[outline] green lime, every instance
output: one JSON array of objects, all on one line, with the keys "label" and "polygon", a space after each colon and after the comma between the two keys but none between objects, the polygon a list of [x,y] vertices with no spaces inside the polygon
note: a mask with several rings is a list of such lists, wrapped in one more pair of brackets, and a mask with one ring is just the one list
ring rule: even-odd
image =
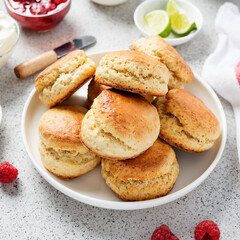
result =
[{"label": "green lime", "polygon": [[172,32],[180,36],[184,36],[188,34],[192,31],[197,29],[196,23],[190,20],[188,16],[184,13],[182,13],[176,12],[175,14],[171,15],[170,20],[171,18],[171,24]]},{"label": "green lime", "polygon": [[167,7],[166,7],[168,15],[170,16],[176,13],[177,12],[179,12],[180,8],[178,4],[173,0],[169,0],[167,4]]},{"label": "green lime", "polygon": [[162,38],[168,37],[171,31],[171,26],[170,19],[166,11],[162,10],[155,10],[150,12],[144,17],[145,21],[149,27],[152,33],[152,34],[161,36]]}]

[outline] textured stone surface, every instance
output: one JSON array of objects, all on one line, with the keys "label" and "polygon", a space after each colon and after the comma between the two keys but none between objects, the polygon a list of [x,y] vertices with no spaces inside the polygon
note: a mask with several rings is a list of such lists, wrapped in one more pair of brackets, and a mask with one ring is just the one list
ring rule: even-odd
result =
[{"label": "textured stone surface", "polygon": [[[222,159],[212,173],[202,185],[184,197],[169,204],[145,210],[129,211],[118,211],[101,209],[83,204],[68,197],[55,189],[44,180],[34,168],[24,148],[21,132],[21,117],[24,104],[34,85],[34,76],[21,80],[15,78],[13,71],[15,65],[39,53],[57,46],[78,35],[90,34],[97,37],[98,43],[88,51],[88,53],[110,49],[121,49],[126,48],[142,35],[136,28],[133,21],[133,13],[137,5],[143,1],[131,0],[122,5],[114,7],[104,7],[85,0],[73,0],[72,8],[66,18],[57,28],[47,33],[35,33],[23,29],[16,52],[4,68],[0,70],[0,102],[3,108],[3,119],[0,129],[0,161],[8,161],[14,164],[19,170],[19,179],[12,184],[0,185],[0,239],[8,240],[23,239],[95,239],[111,239],[122,240],[129,239],[144,240],[149,239],[155,228],[162,224],[167,224],[174,233],[182,240],[192,240],[195,226],[201,221],[207,219],[213,220],[220,226],[222,239],[229,239],[238,240],[240,233],[239,223],[240,217],[240,180],[235,138],[235,123],[231,105],[220,97],[226,114],[228,129],[228,138]],[[214,19],[220,5],[225,2],[221,0],[191,0],[204,14],[204,25],[202,30],[196,38],[190,42],[176,47],[190,65],[194,71],[200,74],[205,59],[213,50],[216,44],[217,38],[214,28]],[[6,10],[1,0],[0,10]],[[239,0],[233,1],[240,7]]]}]

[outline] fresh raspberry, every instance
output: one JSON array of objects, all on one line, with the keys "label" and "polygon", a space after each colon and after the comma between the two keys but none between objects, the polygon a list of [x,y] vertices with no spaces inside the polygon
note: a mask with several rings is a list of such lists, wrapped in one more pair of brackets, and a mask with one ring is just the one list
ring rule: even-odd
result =
[{"label": "fresh raspberry", "polygon": [[32,3],[30,8],[30,12],[34,15],[39,15],[46,14],[47,12],[46,7],[39,2],[34,2],[36,3]]},{"label": "fresh raspberry", "polygon": [[194,232],[195,238],[195,240],[219,240],[220,238],[220,231],[216,223],[210,220],[205,220],[198,224]]},{"label": "fresh raspberry", "polygon": [[57,5],[50,0],[41,0],[41,4],[45,7],[47,12],[49,12],[57,8]]},{"label": "fresh raspberry", "polygon": [[16,3],[13,7],[17,12],[22,13],[26,12],[26,6],[22,3]]},{"label": "fresh raspberry", "polygon": [[3,183],[9,183],[13,181],[17,178],[18,174],[18,170],[13,166],[7,162],[3,162],[1,163],[0,164],[0,182]]},{"label": "fresh raspberry", "polygon": [[159,226],[161,227],[156,228],[152,235],[151,240],[179,240],[170,230],[168,226],[164,225]]}]

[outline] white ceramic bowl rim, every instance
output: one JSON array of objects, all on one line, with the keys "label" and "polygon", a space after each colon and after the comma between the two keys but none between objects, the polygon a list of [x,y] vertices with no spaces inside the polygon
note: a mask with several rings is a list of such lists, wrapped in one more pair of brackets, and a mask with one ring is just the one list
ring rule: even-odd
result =
[{"label": "white ceramic bowl rim", "polygon": [[[48,182],[58,190],[74,199],[90,205],[102,208],[120,210],[130,210],[143,209],[165,204],[173,201],[185,195],[194,189],[202,183],[214,169],[221,158],[225,146],[227,135],[227,127],[225,114],[221,103],[216,94],[209,85],[205,82],[194,72],[194,76],[203,84],[207,91],[209,91],[214,99],[219,109],[222,121],[222,136],[221,144],[219,148],[218,152],[214,160],[204,173],[194,181],[185,187],[178,191],[171,194],[171,198],[167,195],[157,199],[135,202],[117,202],[106,200],[102,200],[87,196],[80,193],[77,193],[70,189],[62,185],[49,175],[40,168],[38,166],[34,158],[28,145],[25,133],[26,132],[25,125],[28,107],[30,103],[32,98],[36,91],[37,90],[33,89],[26,102],[23,110],[22,121],[22,134],[25,147],[28,154],[31,160],[35,167],[44,178]],[[92,53],[89,55],[106,54],[112,51],[101,52]],[[161,200],[161,204],[157,203],[160,198]],[[78,199],[81,198],[81,200]]]},{"label": "white ceramic bowl rim", "polygon": [[96,3],[100,5],[108,6],[112,6],[119,5],[127,1],[128,0],[91,0],[91,1]]},{"label": "white ceramic bowl rim", "polygon": [[10,16],[8,17],[11,17],[11,20],[12,18],[15,24],[17,33],[17,37],[13,45],[4,52],[0,54],[0,57],[4,57],[3,56],[8,54],[8,53],[12,51],[12,49],[14,49],[18,42],[20,37],[20,29],[18,23]]},{"label": "white ceramic bowl rim", "polygon": [[59,12],[60,11],[61,11],[68,6],[71,2],[71,0],[68,0],[68,2],[60,8],[57,9],[57,8],[52,11],[51,12],[50,14],[46,13],[48,14],[36,15],[32,15],[22,14],[18,12],[16,12],[8,2],[8,0],[5,0],[5,3],[8,9],[12,11],[17,15],[26,17],[30,17],[34,18],[41,17],[50,16]]}]

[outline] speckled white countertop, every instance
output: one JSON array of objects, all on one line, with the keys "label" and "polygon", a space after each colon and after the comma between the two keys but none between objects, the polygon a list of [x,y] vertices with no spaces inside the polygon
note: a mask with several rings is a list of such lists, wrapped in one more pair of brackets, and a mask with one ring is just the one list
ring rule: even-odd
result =
[{"label": "speckled white countertop", "polygon": [[[237,157],[235,133],[235,123],[231,105],[220,97],[227,118],[228,132],[228,137],[224,153],[218,165],[206,181],[189,194],[169,204],[145,210],[125,211],[106,210],[90,206],[74,200],[56,190],[43,179],[33,166],[25,150],[21,134],[21,119],[23,107],[27,98],[34,86],[34,76],[21,80],[17,79],[13,72],[14,66],[20,62],[59,45],[74,37],[81,35],[93,35],[97,37],[98,43],[87,51],[89,53],[109,49],[119,49],[126,48],[142,35],[136,28],[133,21],[133,13],[138,4],[143,1],[131,0],[119,6],[113,7],[103,7],[86,0],[73,0],[72,8],[67,16],[61,24],[53,30],[47,33],[38,33],[22,30],[18,47],[10,60],[0,71],[0,103],[3,109],[3,117],[0,129],[0,161],[8,161],[14,164],[19,170],[19,176],[16,182],[0,186],[0,240],[45,239],[82,239],[91,240],[105,239],[124,240],[128,239],[141,240],[150,239],[152,233],[156,227],[162,224],[167,224],[174,233],[182,240],[194,239],[193,234],[195,226],[201,221],[207,219],[213,220],[219,225],[223,240],[240,240],[240,178],[239,173],[240,169]],[[217,38],[214,28],[214,19],[219,6],[225,2],[221,0],[191,0],[204,13],[204,27],[197,37],[189,43],[176,47],[195,72],[200,74],[204,61],[209,53],[211,53],[216,45]],[[2,1],[0,1],[0,10],[6,11]],[[240,8],[240,1],[234,1]]]}]

